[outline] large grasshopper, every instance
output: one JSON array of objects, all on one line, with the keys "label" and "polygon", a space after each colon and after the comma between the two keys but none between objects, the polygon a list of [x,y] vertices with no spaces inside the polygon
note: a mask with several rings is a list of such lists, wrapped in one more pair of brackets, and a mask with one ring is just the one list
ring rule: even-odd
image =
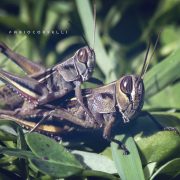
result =
[{"label": "large grasshopper", "polygon": [[[110,135],[112,127],[116,124],[118,124],[117,117],[120,114],[124,123],[128,122],[142,109],[143,103],[144,91],[144,87],[143,78],[148,67],[147,60],[149,50],[149,46],[148,48],[142,70],[140,75],[127,75],[122,77],[118,80],[107,85],[106,85],[92,89],[87,89],[83,90],[83,101],[95,118],[94,122],[89,115],[85,112],[82,106],[78,103],[76,98],[68,99],[57,106],[56,107],[50,106],[43,109],[37,109],[32,110],[29,114],[24,115],[20,113],[14,115],[12,111],[8,111],[0,110],[0,117],[14,121],[20,124],[21,126],[30,128],[31,130],[36,124],[28,120],[33,118],[35,119],[44,117],[48,120],[53,119],[61,122],[61,125],[56,127],[52,125],[48,127],[44,124],[38,127],[38,131],[53,134],[66,133],[74,129],[78,130],[86,128],[91,129],[102,129],[104,138],[109,140],[113,140]],[[125,150],[125,154],[129,152],[121,142],[121,147]],[[177,130],[174,128],[166,128],[169,130]],[[151,59],[153,54],[152,54],[150,58]]]}]

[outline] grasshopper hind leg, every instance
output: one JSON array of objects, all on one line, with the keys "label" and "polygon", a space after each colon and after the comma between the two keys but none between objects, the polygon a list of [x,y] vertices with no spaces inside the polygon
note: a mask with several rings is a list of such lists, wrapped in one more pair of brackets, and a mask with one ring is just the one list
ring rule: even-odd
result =
[{"label": "grasshopper hind leg", "polygon": [[20,67],[28,74],[30,75],[32,74],[36,74],[42,72],[46,71],[44,70],[46,69],[42,66],[34,62],[33,62],[27,58],[17,53],[16,53],[9,48],[8,46],[1,42],[0,43],[0,52],[2,53],[9,58]]}]

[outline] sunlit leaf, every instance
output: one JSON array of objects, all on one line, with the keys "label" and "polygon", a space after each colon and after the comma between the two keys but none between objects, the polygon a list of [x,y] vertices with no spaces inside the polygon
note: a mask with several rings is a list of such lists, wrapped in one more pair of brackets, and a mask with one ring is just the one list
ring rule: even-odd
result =
[{"label": "sunlit leaf", "polygon": [[142,166],[138,152],[136,146],[132,137],[130,135],[129,137],[121,135],[122,136],[118,136],[118,140],[120,140],[124,143],[123,139],[127,139],[125,140],[125,144],[127,148],[130,152],[131,153],[127,155],[123,155],[122,151],[117,144],[113,143],[111,145],[113,159],[116,165],[119,175],[122,180],[129,179],[136,179],[143,180],[144,178],[144,176]]}]

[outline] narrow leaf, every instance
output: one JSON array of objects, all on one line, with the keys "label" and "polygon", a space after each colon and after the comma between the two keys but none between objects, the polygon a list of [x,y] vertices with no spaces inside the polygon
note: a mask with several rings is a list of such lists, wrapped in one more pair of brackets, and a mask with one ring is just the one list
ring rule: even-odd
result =
[{"label": "narrow leaf", "polygon": [[178,49],[160,63],[158,64],[149,71],[145,77],[144,81],[145,83],[145,88],[146,92],[145,95],[145,99],[147,99],[154,95],[163,89],[167,86],[174,82],[176,79],[180,78],[179,68],[180,66],[180,49]]},{"label": "narrow leaf", "polygon": [[126,133],[126,136],[122,135],[117,136],[116,139],[117,139],[123,142],[123,139],[126,138],[126,140],[125,144],[127,148],[130,152],[131,153],[127,155],[123,155],[122,150],[120,150],[117,144],[113,143],[111,143],[112,153],[113,158],[117,168],[119,175],[122,180],[128,180],[133,179],[144,180],[144,176],[142,167],[140,159],[137,148],[132,137],[129,134],[129,137]]}]

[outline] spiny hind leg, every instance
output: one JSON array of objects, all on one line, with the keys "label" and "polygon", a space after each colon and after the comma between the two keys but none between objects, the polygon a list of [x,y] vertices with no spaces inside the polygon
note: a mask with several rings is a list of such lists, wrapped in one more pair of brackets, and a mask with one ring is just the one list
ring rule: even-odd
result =
[{"label": "spiny hind leg", "polygon": [[40,97],[47,96],[48,92],[47,88],[43,86],[36,80],[27,76],[21,77],[18,76],[5,71],[0,68],[0,78],[4,83],[5,81],[6,85],[19,95],[25,100],[27,100],[30,102],[35,104],[35,105],[39,104],[39,102],[38,100]]},{"label": "spiny hind leg", "polygon": [[[32,131],[36,131],[36,129],[43,124],[43,122],[53,119],[57,120],[55,121],[60,121],[60,122],[64,121],[65,122],[69,122],[75,125],[77,125],[84,128],[92,128],[96,129],[97,128],[96,124],[92,123],[88,121],[83,120],[85,119],[80,119],[80,118],[72,114],[64,109],[58,108],[59,109],[55,108],[57,109],[53,108],[56,110],[45,111],[41,114],[42,116],[40,120],[40,121],[37,122],[31,130],[32,133]],[[37,114],[37,113],[33,111],[31,112],[33,116],[33,114]]]}]

